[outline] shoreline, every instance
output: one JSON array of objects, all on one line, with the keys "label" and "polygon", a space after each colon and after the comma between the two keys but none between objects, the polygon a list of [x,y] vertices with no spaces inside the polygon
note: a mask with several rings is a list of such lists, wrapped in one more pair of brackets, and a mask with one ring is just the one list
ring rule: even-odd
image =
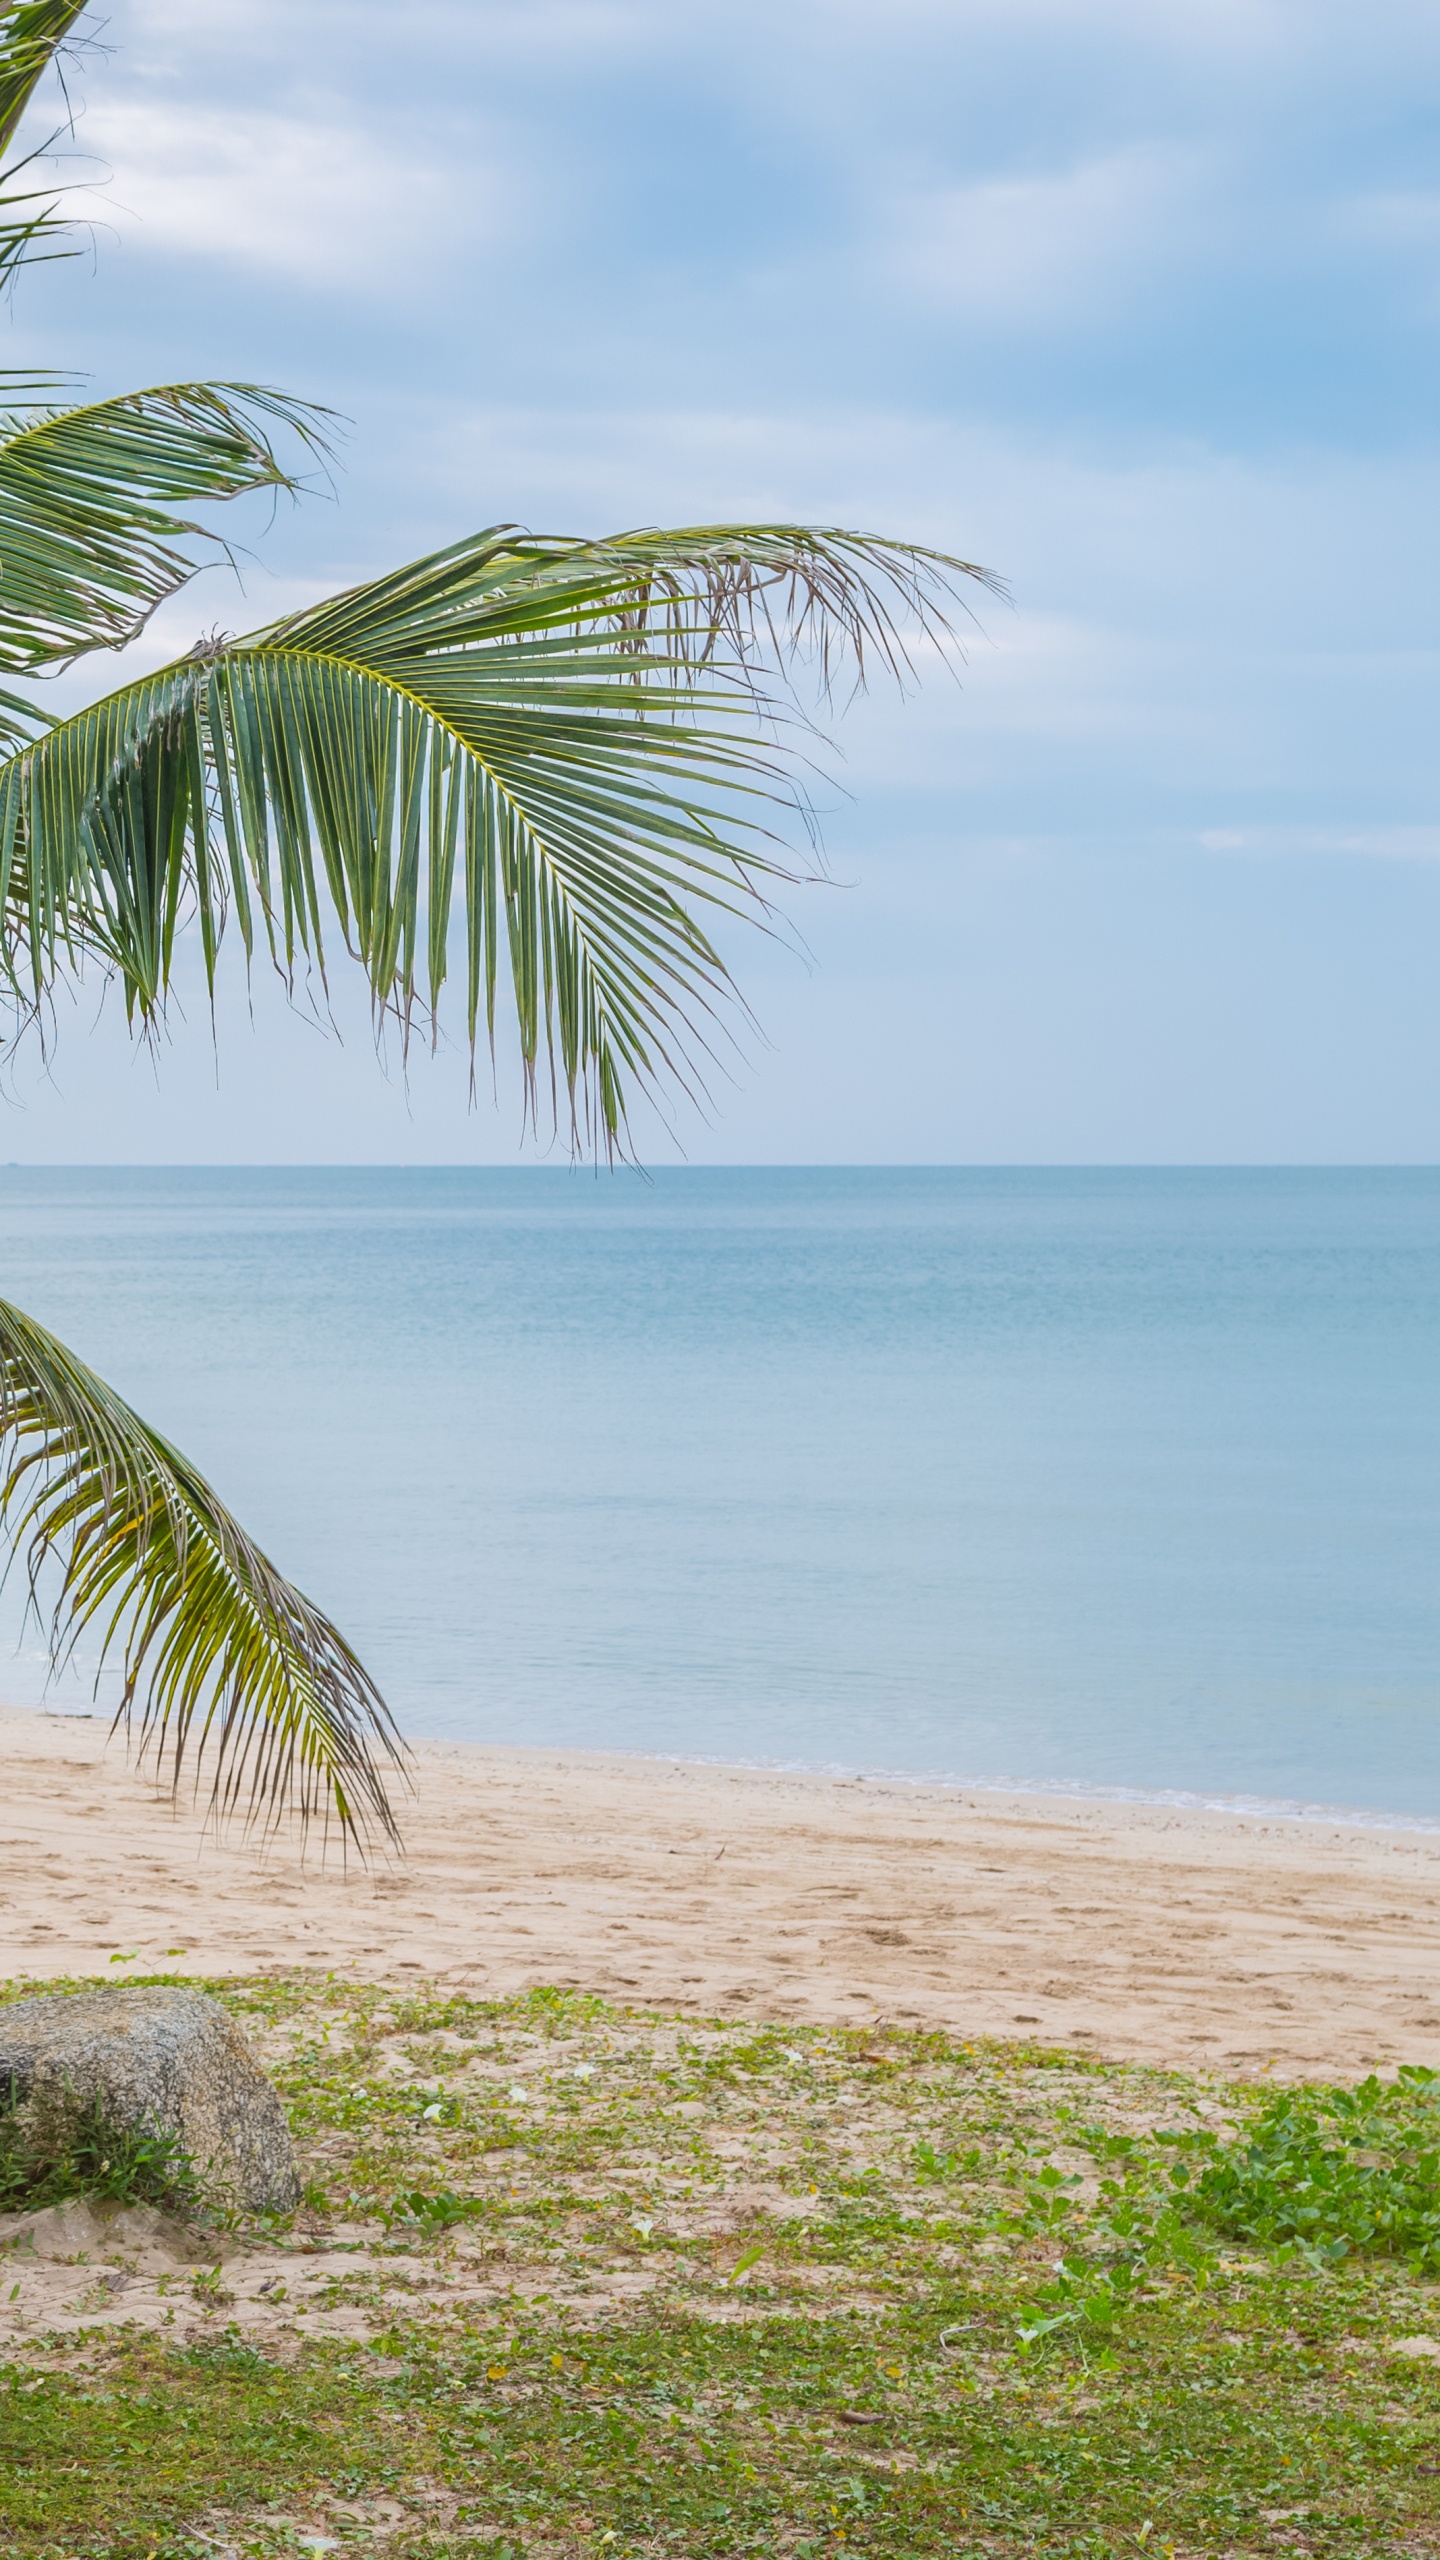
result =
[{"label": "shoreline", "polygon": [[[931,1770],[915,1771],[885,1765],[739,1757],[635,1746],[592,1746],[564,1743],[511,1744],[464,1740],[440,1733],[401,1733],[406,1749],[484,1753],[520,1750],[584,1766],[587,1762],[666,1767],[897,1787],[948,1798],[972,1794],[1023,1803],[1035,1800],[1119,1808],[1133,1807],[1217,1815],[1229,1821],[1297,1823],[1312,1827],[1440,1838],[1440,1812],[1429,1814],[1300,1799],[1058,1778],[1029,1779]],[[32,1715],[49,1723],[94,1723],[110,1730],[105,1709],[30,1708],[0,1703],[0,1717]]]},{"label": "shoreline", "polygon": [[236,1834],[216,1844],[185,1800],[177,1809],[127,1762],[103,1715],[0,1710],[0,1974],[36,1980],[176,1972],[199,1978],[299,1968],[403,1985],[428,1980],[488,1998],[551,1982],[638,2006],[867,2026],[879,2019],[1232,2076],[1352,2076],[1401,2063],[1440,2064],[1440,1832],[1264,1806],[1102,1798],[872,1774],[763,1769],[655,1755],[416,1741],[404,1860],[346,1869],[287,1838],[264,1850]]},{"label": "shoreline", "polygon": [[[586,1757],[765,1775],[823,1778],[836,1783],[860,1782],[913,1788],[946,1796],[959,1794],[994,1795],[1020,1803],[1034,1800],[1209,1813],[1236,1820],[1290,1821],[1315,1826],[1440,1838],[1440,1814],[1416,1814],[1301,1800],[1059,1779],[1025,1779],[911,1771],[887,1766],[758,1759],[620,1747],[591,1751],[580,1745],[536,1746],[531,1749],[554,1748],[561,1756],[583,1761]],[[445,1747],[448,1736],[404,1737],[434,1747]],[[505,1749],[503,1745],[455,1743],[460,1750]]]}]

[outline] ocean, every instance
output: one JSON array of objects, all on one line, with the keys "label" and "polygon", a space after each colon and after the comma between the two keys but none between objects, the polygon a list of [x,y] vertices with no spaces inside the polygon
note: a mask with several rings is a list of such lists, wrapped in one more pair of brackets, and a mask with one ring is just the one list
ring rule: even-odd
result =
[{"label": "ocean", "polygon": [[[346,1629],[410,1734],[633,1752],[1440,1817],[1440,1171],[688,1170],[600,1175],[546,1166],[509,1169],[0,1169],[1,1292],[50,1325],[191,1455],[280,1564]],[[10,1585],[0,1691],[19,1704],[43,1697],[46,1663]],[[88,1703],[71,1681],[53,1703]]]}]

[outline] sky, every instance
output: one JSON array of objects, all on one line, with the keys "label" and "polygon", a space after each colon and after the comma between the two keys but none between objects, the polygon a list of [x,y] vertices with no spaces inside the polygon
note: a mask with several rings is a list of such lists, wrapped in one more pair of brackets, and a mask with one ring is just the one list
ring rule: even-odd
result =
[{"label": "sky", "polygon": [[[1440,523],[1436,493],[1440,311],[1440,15],[1428,0],[862,0],[406,0],[117,0],[68,78],[76,135],[63,146],[95,231],[85,257],[26,277],[4,324],[13,363],[83,371],[98,392],[205,374],[274,382],[330,405],[348,422],[334,492],[244,518],[245,594],[212,575],[166,609],[125,665],[155,664],[215,625],[236,630],[497,520],[565,533],[753,517],[861,526],[954,550],[1001,573],[1012,601],[980,599],[964,666],[847,712],[823,799],[830,884],[791,892],[789,941],[742,936],[730,956],[755,1018],[709,1107],[636,1122],[648,1158],[702,1162],[1407,1162],[1440,1158]],[[52,1055],[12,1069],[0,1153],[19,1162],[516,1161],[519,1099],[505,1060],[473,1108],[459,1031],[430,1059],[378,1059],[355,989],[337,984],[333,1032],[291,1015],[272,986],[227,980],[214,1036],[191,966],[188,999],[158,1055],[133,1052],[115,1004],[62,1006]],[[66,677],[64,703],[110,689],[113,658]],[[61,113],[52,91],[25,130],[38,143]]]}]

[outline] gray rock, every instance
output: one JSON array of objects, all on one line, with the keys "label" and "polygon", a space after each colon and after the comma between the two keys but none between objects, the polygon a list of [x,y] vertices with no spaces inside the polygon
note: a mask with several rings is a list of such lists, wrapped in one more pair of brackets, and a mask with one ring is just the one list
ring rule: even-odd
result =
[{"label": "gray rock", "polygon": [[192,2166],[198,2195],[206,2205],[277,2211],[292,2210],[302,2195],[298,2163],[283,2106],[242,2030],[218,2003],[197,1991],[135,1987],[27,1999],[0,2007],[0,2101],[21,2107],[29,2145],[43,2153],[50,2141],[59,2146],[78,2112],[96,2106],[117,2130],[157,2132],[175,2139]]}]

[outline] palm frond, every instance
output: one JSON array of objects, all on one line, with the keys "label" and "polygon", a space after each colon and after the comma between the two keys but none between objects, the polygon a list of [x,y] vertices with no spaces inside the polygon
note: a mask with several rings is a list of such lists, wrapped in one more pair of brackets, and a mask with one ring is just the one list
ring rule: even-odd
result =
[{"label": "palm frond", "polygon": [[0,153],[8,149],[36,86],[90,0],[9,0],[0,9]]},{"label": "palm frond", "polygon": [[19,749],[32,741],[37,734],[56,725],[54,716],[45,712],[26,697],[0,689],[0,752]]},{"label": "palm frond", "polygon": [[[8,149],[36,86],[88,4],[88,0],[4,0],[0,8],[0,154]],[[66,236],[73,226],[59,211],[61,190],[54,185],[38,188],[17,188],[15,181],[48,155],[48,143],[0,173],[0,292],[11,283],[22,264],[75,254],[72,250],[43,245]]]},{"label": "palm frond", "polygon": [[[997,583],[971,562],[834,528],[717,525],[588,541],[538,539],[503,525],[236,641],[215,642],[64,720],[0,690],[0,986],[19,1022],[39,1012],[58,975],[95,963],[121,979],[130,1018],[148,1028],[164,1012],[180,931],[195,922],[211,989],[227,924],[293,979],[337,941],[363,970],[379,1012],[434,1020],[458,945],[469,1043],[496,1038],[497,994],[508,984],[531,1108],[543,1069],[567,1098],[572,1139],[611,1153],[624,1144],[628,1092],[700,1080],[732,987],[714,932],[728,915],[767,916],[771,883],[794,875],[777,812],[806,815],[794,768],[808,720],[795,688],[808,673],[824,706],[843,672],[908,678],[913,644],[944,647],[964,582]],[[58,1573],[48,1635],[56,1660],[84,1641],[123,1665],[119,1721],[180,1780],[206,1767],[214,1814],[325,1816],[348,1838],[396,1837],[382,1771],[403,1753],[379,1693],[334,1627],[279,1575],[188,1462],[44,1329],[0,1301],[0,1521],[25,1552],[32,1603]],[[178,508],[299,483],[275,450],[278,428],[323,451],[326,414],[253,384],[192,382],[80,407],[0,413],[0,677],[32,675],[132,639],[217,540]],[[85,1],[0,0],[0,150]],[[56,195],[16,188],[24,163],[0,177],[0,287],[63,228]]]},{"label": "palm frond", "polygon": [[[0,189],[0,294],[9,288],[22,265],[75,255],[71,248],[45,247],[44,242],[66,238],[73,226],[57,212],[59,198],[53,188],[16,192],[6,187]],[[7,178],[19,173],[12,169]]]},{"label": "palm frond", "polygon": [[48,1629],[52,1660],[63,1662],[83,1637],[96,1643],[101,1664],[118,1652],[124,1677],[117,1724],[133,1731],[178,1788],[186,1771],[209,1773],[209,1808],[218,1821],[238,1811],[272,1828],[287,1811],[337,1824],[347,1842],[398,1836],[380,1765],[403,1766],[403,1751],[380,1695],[344,1639],[250,1540],[197,1471],[55,1337],[13,1306],[0,1301],[0,1520],[24,1555],[36,1608],[48,1565],[61,1575]]},{"label": "palm frond", "polygon": [[996,583],[971,563],[857,534],[770,525],[642,532],[601,543],[539,540],[500,526],[245,638],[207,649],[81,712],[0,767],[0,909],[24,922],[8,941],[13,993],[30,1005],[59,967],[93,951],[121,974],[132,1017],[150,1022],[163,1007],[180,923],[195,913],[209,972],[231,913],[250,954],[261,940],[288,976],[303,959],[325,972],[330,930],[365,970],[375,1001],[409,1025],[417,1009],[433,1018],[458,940],[463,952],[467,1037],[495,1036],[498,984],[508,978],[530,1094],[544,1065],[566,1094],[573,1140],[611,1151],[623,1143],[627,1091],[701,1082],[730,982],[713,930],[724,915],[764,916],[770,883],[795,875],[776,828],[777,804],[795,805],[785,683],[807,655],[823,692],[845,665],[905,675],[908,630],[940,643],[960,580]]},{"label": "palm frond", "polygon": [[275,429],[293,432],[307,454],[325,452],[325,413],[263,386],[230,382],[171,384],[80,407],[0,412],[0,673],[23,674],[66,662],[84,650],[123,646],[135,638],[159,603],[189,581],[203,561],[179,545],[203,544],[209,557],[229,555],[219,537],[173,509],[202,500],[223,500],[254,489],[295,491],[301,483],[276,452]]}]

